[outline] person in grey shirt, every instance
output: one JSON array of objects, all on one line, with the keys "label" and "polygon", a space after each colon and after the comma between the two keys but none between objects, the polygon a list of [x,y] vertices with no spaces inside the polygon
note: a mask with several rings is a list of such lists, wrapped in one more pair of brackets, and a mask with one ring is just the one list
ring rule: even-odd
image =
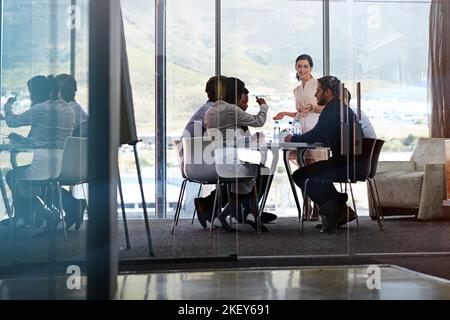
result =
[{"label": "person in grey shirt", "polygon": [[209,79],[206,84],[205,91],[208,97],[208,101],[201,107],[196,111],[188,122],[185,128],[183,133],[183,137],[200,137],[204,135],[206,131],[205,122],[204,120],[206,112],[212,107],[217,100],[217,93],[216,86],[217,88],[217,83],[225,81],[227,77],[221,76],[214,76]]}]

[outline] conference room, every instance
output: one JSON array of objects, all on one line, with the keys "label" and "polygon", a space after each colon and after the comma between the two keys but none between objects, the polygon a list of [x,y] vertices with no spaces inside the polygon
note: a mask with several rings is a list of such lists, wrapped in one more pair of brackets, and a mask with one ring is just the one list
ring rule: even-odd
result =
[{"label": "conference room", "polygon": [[[156,1],[136,0],[1,0],[0,86],[1,90],[0,153],[0,274],[0,297],[6,299],[57,298],[190,299],[182,293],[170,294],[178,281],[193,281],[205,270],[212,273],[241,270],[301,270],[306,274],[326,268],[342,277],[364,273],[368,265],[381,266],[384,273],[409,281],[427,281],[430,275],[443,281],[431,284],[445,287],[429,297],[449,299],[450,291],[447,287],[449,246],[450,150],[448,116],[448,54],[443,44],[448,37],[449,21],[438,17],[450,14],[447,2],[431,0],[296,0],[160,0]],[[258,174],[227,175],[218,170],[217,155],[223,150],[211,136],[212,110],[226,100],[227,90],[220,92],[218,75],[241,80],[245,91],[234,93],[235,103],[225,102],[246,116],[247,122],[234,123],[235,129],[249,129],[237,151],[240,163],[257,168]],[[321,202],[298,185],[298,169],[339,155],[349,161],[342,178],[324,181],[346,197],[336,227],[330,232]],[[301,140],[320,120],[324,108],[333,101],[337,104],[339,149],[334,149],[327,141]],[[165,280],[167,288],[160,290],[128,276],[132,273],[150,277],[162,272],[179,274],[181,280]],[[183,131],[203,107],[206,124],[199,137],[186,138]],[[340,81],[332,99],[320,104],[328,75]],[[80,273],[79,291],[65,288],[67,274]],[[214,219],[211,214],[219,216],[236,193],[238,201],[230,216]],[[380,296],[389,299],[410,291],[411,298],[423,297],[421,290],[408,290],[407,283],[402,291]],[[234,188],[236,182],[258,185],[242,197]],[[318,295],[313,298],[350,298],[337,291],[336,296]],[[34,280],[25,285],[14,283],[31,274]],[[284,298],[268,292],[264,299]],[[355,281],[355,293],[366,283]],[[364,162],[364,175],[354,174]],[[235,97],[249,97],[243,105]],[[37,96],[44,90],[49,90],[40,101]],[[356,299],[371,296],[363,291]],[[305,298],[301,293],[287,299]],[[200,155],[200,162],[189,161]],[[208,92],[208,83],[216,88]],[[89,288],[86,282],[99,284]]]}]

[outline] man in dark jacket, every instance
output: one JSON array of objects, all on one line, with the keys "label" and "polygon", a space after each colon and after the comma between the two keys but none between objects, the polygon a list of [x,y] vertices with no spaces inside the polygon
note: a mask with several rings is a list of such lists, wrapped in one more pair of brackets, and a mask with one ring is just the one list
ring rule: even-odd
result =
[{"label": "man in dark jacket", "polygon": [[[293,179],[303,192],[306,180],[310,179],[307,186],[307,194],[313,201],[319,205],[322,222],[322,228],[321,232],[334,232],[339,224],[345,224],[346,222],[346,202],[348,198],[347,194],[338,192],[331,181],[338,180],[347,179],[348,165],[352,163],[347,161],[348,157],[341,154],[341,111],[340,92],[341,82],[337,77],[328,76],[318,79],[318,88],[316,94],[318,100],[318,104],[325,106],[315,127],[311,130],[302,135],[290,135],[286,137],[285,142],[292,142],[321,143],[331,148],[332,155],[330,159],[323,161],[319,161],[296,170],[293,174]],[[351,120],[349,123],[349,134],[345,138],[349,141],[353,141],[353,120],[355,116],[352,110],[345,105],[343,105],[344,116]],[[353,211],[349,220],[355,220],[356,216]],[[349,143],[350,150],[349,154],[352,154],[352,143]],[[342,223],[343,213],[345,213],[345,221]]]}]

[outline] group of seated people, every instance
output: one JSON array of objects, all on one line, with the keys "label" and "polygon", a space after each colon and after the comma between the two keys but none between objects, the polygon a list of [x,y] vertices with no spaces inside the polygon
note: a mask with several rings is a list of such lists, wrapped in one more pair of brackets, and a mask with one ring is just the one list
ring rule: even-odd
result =
[{"label": "group of seated people", "polygon": [[[39,75],[32,78],[27,83],[31,104],[29,109],[17,115],[13,110],[16,102],[16,97],[10,97],[4,106],[4,119],[9,127],[14,128],[29,126],[30,130],[26,137],[13,132],[8,135],[11,146],[18,145],[33,150],[33,158],[30,164],[22,166],[14,166],[6,175],[6,180],[12,193],[14,212],[14,218],[1,221],[2,225],[8,224],[12,221],[17,225],[27,225],[42,226],[48,213],[38,197],[42,199],[44,191],[39,185],[35,185],[30,181],[37,180],[47,180],[56,178],[59,174],[62,162],[63,151],[66,140],[69,136],[87,137],[88,115],[76,101],[75,97],[77,89],[77,83],[73,76],[65,74],[45,76]],[[86,200],[74,198],[69,191],[63,189],[62,197],[66,228],[74,226],[78,230],[83,220],[83,216],[86,206]]]},{"label": "group of seated people", "polygon": [[[310,179],[306,194],[318,208],[322,223],[316,227],[323,233],[335,232],[337,228],[356,218],[356,213],[347,206],[348,194],[337,191],[331,181],[345,178],[347,174],[347,157],[341,154],[341,129],[340,125],[341,95],[341,82],[337,77],[327,76],[316,80],[311,76],[312,60],[308,55],[300,55],[296,61],[297,79],[302,82],[294,91],[298,112],[279,112],[273,120],[281,119],[286,116],[297,118],[302,122],[301,134],[290,134],[285,137],[285,142],[321,143],[329,147],[332,155],[312,152],[306,155],[306,165],[293,172],[293,181],[304,191],[306,180]],[[255,116],[246,112],[248,105],[248,90],[240,79],[217,76],[209,79],[205,89],[209,100],[191,118],[185,128],[183,137],[199,137],[205,134],[212,136],[220,136],[221,141],[216,145],[217,149],[235,137],[229,134],[231,128],[236,136],[245,132],[249,135],[248,127],[260,127],[264,126],[269,108],[265,100],[257,97],[256,101],[259,105],[259,111]],[[239,219],[243,212],[238,212],[243,206],[245,221],[256,228],[249,205],[249,197],[255,187],[260,199],[265,189],[268,177],[261,174],[261,168],[264,164],[251,164],[240,161],[236,152],[226,153],[227,163],[233,163],[232,169],[238,175],[253,176],[256,182],[241,182],[232,185],[229,200],[225,189],[221,194],[225,195],[222,205],[224,209],[217,219],[217,225],[230,232],[237,231],[228,224],[226,218],[230,215]],[[209,196],[194,199],[198,215],[198,220],[203,227],[207,228],[207,221],[211,222],[215,194],[214,190]],[[343,106],[343,112],[349,116],[351,139],[353,139],[353,127],[356,114],[349,106],[350,94],[345,88]],[[360,121],[364,137],[376,138],[375,132],[366,115],[363,112]],[[271,213],[263,212],[260,219],[264,223],[273,221],[278,217]],[[241,201],[243,205],[236,205],[236,201]]]}]

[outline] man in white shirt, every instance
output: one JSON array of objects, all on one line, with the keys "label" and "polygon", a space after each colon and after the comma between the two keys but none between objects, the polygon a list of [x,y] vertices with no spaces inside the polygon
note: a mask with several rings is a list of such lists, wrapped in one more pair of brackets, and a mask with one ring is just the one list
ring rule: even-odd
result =
[{"label": "man in white shirt", "polygon": [[[361,117],[360,121],[363,133],[363,136],[366,138],[377,139],[377,137],[374,129],[368,117],[364,112],[365,111],[361,110]],[[348,105],[355,113],[356,115],[356,108],[351,106],[350,107],[351,95],[347,88],[344,88],[344,104]]]}]

